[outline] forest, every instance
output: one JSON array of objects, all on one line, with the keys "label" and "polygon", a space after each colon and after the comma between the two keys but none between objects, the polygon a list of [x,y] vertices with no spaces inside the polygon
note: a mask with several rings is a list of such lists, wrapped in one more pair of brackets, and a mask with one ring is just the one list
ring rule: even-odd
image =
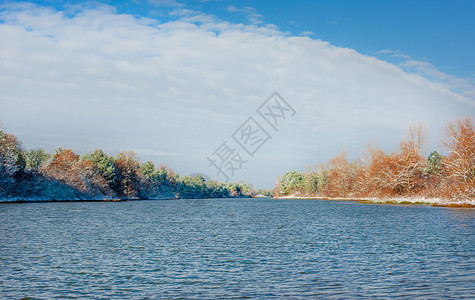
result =
[{"label": "forest", "polygon": [[244,183],[228,183],[206,180],[201,176],[185,176],[181,177],[165,165],[156,168],[153,162],[149,161],[141,164],[135,153],[131,151],[121,153],[115,156],[110,156],[99,150],[83,155],[77,155],[70,149],[57,148],[51,155],[42,149],[23,150],[21,144],[14,135],[0,131],[0,201],[24,201],[43,200],[50,201],[73,200],[108,200],[131,199],[186,198],[245,197],[251,193],[249,185]]},{"label": "forest", "polygon": [[[449,123],[441,140],[446,156],[434,150],[426,158],[424,154],[428,144],[428,128],[422,124],[411,124],[396,152],[386,153],[376,144],[369,144],[358,160],[349,161],[345,152],[341,152],[325,164],[319,164],[303,172],[291,171],[278,180],[273,192],[275,197],[288,196],[342,198],[362,198],[366,197],[383,198],[400,197],[435,198],[460,201],[475,199],[475,126],[470,116]],[[24,150],[17,138],[0,130],[0,201],[46,200],[50,201],[69,200],[157,199],[162,198],[206,198],[251,196],[262,192],[251,190],[250,184],[222,182],[207,180],[200,176],[185,176],[181,177],[165,165],[157,167],[150,161],[141,164],[135,153],[130,150],[111,157],[100,150],[81,155],[76,154],[70,149],[58,148],[51,154],[42,149]]]},{"label": "forest", "polygon": [[345,152],[341,152],[325,164],[320,164],[303,172],[299,172],[295,170],[286,173],[282,178],[278,178],[274,191],[274,196],[290,196],[341,198],[362,198],[366,197],[381,198],[392,198],[396,197],[411,198],[436,198],[453,201],[475,200],[475,127],[471,117],[465,117],[449,123],[446,127],[444,136],[440,138],[440,143],[447,154],[445,156],[434,150],[427,157],[423,156],[428,143],[428,128],[422,124],[410,125],[396,152],[386,153],[376,144],[368,144],[361,157],[353,161],[349,161]]}]

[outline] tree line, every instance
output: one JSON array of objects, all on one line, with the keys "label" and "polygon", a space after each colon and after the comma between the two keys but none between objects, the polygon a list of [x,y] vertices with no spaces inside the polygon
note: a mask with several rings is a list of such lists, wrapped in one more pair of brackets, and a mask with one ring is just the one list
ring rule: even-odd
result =
[{"label": "tree line", "polygon": [[447,154],[443,155],[433,150],[428,157],[424,157],[424,151],[427,145],[428,128],[420,124],[410,126],[397,151],[390,153],[386,153],[376,145],[368,145],[361,157],[353,161],[349,161],[345,152],[341,152],[325,164],[321,164],[313,168],[307,168],[306,172],[290,171],[277,181],[274,191],[274,196],[284,196],[288,195],[301,196],[342,197],[409,197],[438,198],[452,200],[475,200],[475,127],[471,117],[465,117],[449,123],[446,127],[445,134],[441,139],[441,143]]},{"label": "tree line", "polygon": [[188,198],[235,197],[245,196],[251,193],[249,185],[244,183],[226,183],[208,180],[201,176],[180,176],[164,164],[157,168],[151,160],[141,164],[134,151],[123,152],[115,156],[110,156],[99,150],[79,156],[70,149],[58,148],[51,154],[42,149],[24,150],[17,138],[13,135],[0,131],[0,201],[13,199],[66,200],[132,199]]}]

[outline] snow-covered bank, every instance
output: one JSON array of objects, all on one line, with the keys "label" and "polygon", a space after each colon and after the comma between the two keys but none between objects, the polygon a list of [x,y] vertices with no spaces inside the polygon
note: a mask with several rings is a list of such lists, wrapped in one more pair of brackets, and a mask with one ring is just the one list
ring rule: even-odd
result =
[{"label": "snow-covered bank", "polygon": [[366,197],[341,197],[337,198],[327,197],[310,197],[290,195],[288,196],[276,197],[276,199],[315,199],[319,200],[340,201],[354,201],[366,203],[383,204],[425,204],[435,206],[465,207],[475,207],[475,199],[461,200],[452,200],[437,198],[411,197],[390,197],[386,198]]},{"label": "snow-covered bank", "polygon": [[4,198],[0,198],[0,203],[17,203],[40,202],[97,202],[126,201],[130,201],[153,200],[168,200],[191,199],[208,199],[231,198],[254,198],[246,195],[241,195],[239,196],[233,196],[205,197],[207,198],[199,197],[182,197],[168,196],[149,198],[137,198],[139,197],[131,198],[107,198],[101,197],[93,198],[95,197],[85,198],[78,198],[60,199],[56,199],[36,197],[14,197],[6,199]]},{"label": "snow-covered bank", "polygon": [[121,201],[136,200],[140,200],[138,199],[134,199],[112,198],[106,198],[102,197],[98,198],[93,197],[87,198],[76,198],[60,199],[56,199],[37,197],[11,197],[13,198],[4,199],[0,199],[0,203],[12,203],[35,202],[85,202],[92,201],[90,202],[105,201]]},{"label": "snow-covered bank", "polygon": [[[0,203],[11,203],[34,202],[86,202],[109,201],[121,201],[144,200],[150,200],[148,199],[143,199],[136,197],[129,198],[123,197],[110,197],[102,195],[101,196],[81,195],[69,197],[55,197],[41,196],[35,195],[37,196],[20,196],[4,198],[0,198]],[[177,199],[174,194],[167,194],[163,195],[158,195],[151,200],[160,200]]]}]

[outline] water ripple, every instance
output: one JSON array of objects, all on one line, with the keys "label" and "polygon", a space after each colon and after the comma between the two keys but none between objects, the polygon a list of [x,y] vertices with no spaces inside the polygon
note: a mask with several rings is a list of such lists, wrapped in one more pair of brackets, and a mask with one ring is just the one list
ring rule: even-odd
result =
[{"label": "water ripple", "polygon": [[205,298],[286,298],[297,299],[320,298],[418,298],[423,299],[446,298],[469,298],[475,296],[475,210],[466,209],[433,208],[426,206],[403,206],[366,205],[347,202],[292,200],[215,199],[207,201],[205,205],[187,205],[182,201],[160,201],[69,203],[36,203],[0,205],[0,298],[75,298],[120,299],[127,297],[147,299],[166,298],[200,299]]}]

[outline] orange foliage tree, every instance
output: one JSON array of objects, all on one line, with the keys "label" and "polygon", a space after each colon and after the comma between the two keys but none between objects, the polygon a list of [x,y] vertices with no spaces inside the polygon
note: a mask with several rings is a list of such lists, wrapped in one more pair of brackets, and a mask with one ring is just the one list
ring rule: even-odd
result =
[{"label": "orange foliage tree", "polygon": [[[411,124],[404,138],[400,143],[398,151],[386,155],[378,146],[368,145],[361,159],[350,163],[347,159],[345,152],[340,153],[328,162],[326,170],[321,175],[309,170],[301,175],[305,178],[312,178],[307,184],[303,185],[303,192],[309,195],[314,194],[320,194],[320,186],[325,186],[323,194],[330,197],[383,197],[406,196],[438,197],[447,199],[458,200],[475,199],[475,126],[470,116],[449,123],[446,130],[446,137],[442,141],[448,152],[447,158],[434,150],[426,160],[424,153],[428,140],[428,130],[426,126],[420,123],[416,125]],[[276,184],[275,195],[282,187],[283,179]],[[315,181],[318,185],[315,190]],[[314,173],[319,176],[312,177]]]},{"label": "orange foliage tree", "polygon": [[421,124],[416,125],[410,125],[409,129],[400,145],[400,151],[387,155],[380,149],[376,146],[371,147],[369,144],[367,150],[362,159],[365,163],[358,173],[358,188],[359,194],[367,196],[385,196],[410,194],[423,187],[423,173],[426,160],[422,155],[427,143],[427,128]]},{"label": "orange foliage tree", "polygon": [[79,191],[85,193],[92,195],[109,195],[111,191],[108,186],[106,180],[96,172],[91,162],[83,160],[70,149],[66,149],[58,148],[48,162],[42,167],[42,174],[48,177],[55,179],[75,188]]},{"label": "orange foliage tree", "polygon": [[444,190],[444,197],[454,199],[475,199],[475,127],[471,117],[466,117],[449,123],[446,129],[446,135],[442,142],[448,152],[447,158],[443,162],[447,175],[446,180],[448,181]]},{"label": "orange foliage tree", "polygon": [[328,181],[325,191],[325,195],[333,197],[344,197],[353,195],[359,164],[356,162],[349,163],[346,156],[346,152],[343,151],[328,162],[328,170],[329,174]]},{"label": "orange foliage tree", "polygon": [[426,148],[428,131],[426,126],[420,123],[416,125],[411,124],[407,133],[400,145],[400,152],[395,155],[395,162],[397,166],[395,170],[395,176],[397,187],[397,191],[401,194],[410,194],[423,186],[423,173],[426,163],[426,159],[422,156],[425,148]]},{"label": "orange foliage tree", "polygon": [[444,163],[448,171],[448,177],[458,182],[473,182],[475,177],[475,127],[471,117],[466,117],[449,123],[446,129],[446,137],[442,141],[448,152],[447,158]]},{"label": "orange foliage tree", "polygon": [[373,147],[369,143],[365,152],[363,152],[362,159],[362,164],[359,170],[358,169],[357,179],[359,190],[359,196],[368,196],[373,195],[376,193],[381,193],[386,187],[387,181],[387,177],[388,173],[383,166],[385,165],[386,156],[383,150],[382,151],[376,143]]},{"label": "orange foliage tree", "polygon": [[124,151],[117,156],[115,160],[115,164],[119,170],[120,174],[123,195],[129,198],[133,198],[138,196],[139,184],[139,177],[138,172],[140,165],[137,157],[135,153],[131,151],[126,152]]}]

